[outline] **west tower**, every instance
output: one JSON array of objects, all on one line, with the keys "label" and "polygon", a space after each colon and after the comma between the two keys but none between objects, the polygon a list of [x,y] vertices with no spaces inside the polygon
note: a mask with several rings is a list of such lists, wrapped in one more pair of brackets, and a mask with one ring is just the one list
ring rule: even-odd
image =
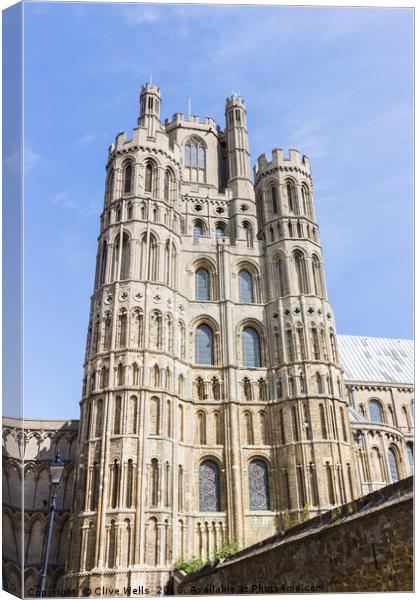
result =
[{"label": "west tower", "polygon": [[246,546],[304,518],[306,512],[315,514],[351,497],[353,468],[346,410],[336,349],[333,313],[326,296],[318,229],[313,212],[312,183],[308,160],[292,150],[288,159],[276,150],[270,163],[261,156],[255,174],[255,191],[251,180],[245,102],[237,95],[226,100],[226,127],[223,131],[212,118],[176,113],[172,119],[160,122],[160,89],[149,83],[141,90],[140,117],[130,139],[122,132],[109,149],[103,210],[101,215],[95,281],[91,303],[84,369],[77,476],[67,577],[75,585],[92,587],[155,586],[166,582],[175,559],[195,555],[207,558],[231,540]]}]

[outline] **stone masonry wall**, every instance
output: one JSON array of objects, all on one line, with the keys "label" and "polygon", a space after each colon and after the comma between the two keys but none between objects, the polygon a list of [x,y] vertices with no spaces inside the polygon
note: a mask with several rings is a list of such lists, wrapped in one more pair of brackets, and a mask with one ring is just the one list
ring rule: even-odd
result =
[{"label": "stone masonry wall", "polygon": [[290,593],[306,591],[311,592],[413,591],[413,478],[410,477],[308,521],[246,549],[214,568],[208,567],[196,574],[185,577],[178,570],[174,575],[174,594]]}]

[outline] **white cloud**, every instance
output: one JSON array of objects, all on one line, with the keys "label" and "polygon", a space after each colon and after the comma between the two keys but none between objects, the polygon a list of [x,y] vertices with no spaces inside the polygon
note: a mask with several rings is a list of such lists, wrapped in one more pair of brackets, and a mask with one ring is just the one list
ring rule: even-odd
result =
[{"label": "white cloud", "polygon": [[95,136],[94,134],[90,132],[86,132],[78,138],[76,140],[76,144],[79,145],[88,145],[94,141],[95,140]]},{"label": "white cloud", "polygon": [[[24,155],[23,159],[25,172],[31,169],[41,161],[41,156],[35,152],[26,144],[24,151]],[[21,167],[22,163],[22,156],[20,150],[17,150],[7,157],[5,159],[6,166],[10,169],[14,171],[19,171]]]},{"label": "white cloud", "polygon": [[134,27],[147,23],[156,22],[162,18],[163,7],[146,5],[133,5],[129,6],[126,6],[121,9],[121,13],[125,21],[129,26]]},{"label": "white cloud", "polygon": [[80,217],[90,217],[98,215],[98,202],[94,199],[86,202],[72,196],[68,190],[64,190],[57,193],[52,199],[52,204],[61,209],[75,212]]}]

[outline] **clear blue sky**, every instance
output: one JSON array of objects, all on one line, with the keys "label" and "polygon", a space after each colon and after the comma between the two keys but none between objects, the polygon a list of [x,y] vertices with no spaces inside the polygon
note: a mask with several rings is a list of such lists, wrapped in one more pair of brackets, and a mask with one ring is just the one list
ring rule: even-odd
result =
[{"label": "clear blue sky", "polygon": [[130,130],[137,124],[139,87],[152,76],[162,89],[162,118],[169,117],[176,111],[186,111],[191,96],[193,113],[212,116],[223,126],[225,97],[233,91],[242,94],[247,104],[252,160],[275,147],[297,148],[311,157],[315,189],[315,200],[325,258],[328,291],[334,306],[338,331],[347,334],[407,338],[412,336],[413,156],[412,12],[406,9],[344,8],[100,5],[96,4],[27,4],[25,8],[25,132],[26,140],[25,259],[26,326],[25,369],[26,417],[78,418],[83,360],[108,146],[120,130]]}]

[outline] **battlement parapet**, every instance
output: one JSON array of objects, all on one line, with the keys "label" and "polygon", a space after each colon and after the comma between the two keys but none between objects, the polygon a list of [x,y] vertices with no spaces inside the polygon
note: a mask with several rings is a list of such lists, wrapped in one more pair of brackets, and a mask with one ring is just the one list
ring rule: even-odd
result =
[{"label": "battlement parapet", "polygon": [[245,103],[244,99],[240,96],[235,94],[233,94],[226,99],[226,109],[228,109],[234,107],[239,107],[245,110]]},{"label": "battlement parapet", "polygon": [[298,169],[304,172],[309,176],[310,176],[311,171],[309,158],[305,155],[301,155],[299,151],[293,148],[289,149],[289,153],[286,157],[282,148],[276,148],[272,150],[271,161],[267,161],[265,153],[261,154],[257,159],[257,163],[254,167],[254,175],[256,179],[277,168],[283,168],[287,170],[291,168]]},{"label": "battlement parapet", "polygon": [[192,114],[188,116],[181,112],[178,112],[173,115],[172,120],[165,118],[164,125],[166,129],[170,129],[175,126],[179,126],[191,123],[201,125],[207,128],[211,128],[217,130],[215,131],[220,131],[220,127],[213,118],[208,116],[204,117],[200,117],[199,115]]},{"label": "battlement parapet", "polygon": [[160,98],[160,89],[158,85],[153,83],[147,83],[142,85],[141,90],[141,95],[145,93],[153,93],[159,96]]}]

